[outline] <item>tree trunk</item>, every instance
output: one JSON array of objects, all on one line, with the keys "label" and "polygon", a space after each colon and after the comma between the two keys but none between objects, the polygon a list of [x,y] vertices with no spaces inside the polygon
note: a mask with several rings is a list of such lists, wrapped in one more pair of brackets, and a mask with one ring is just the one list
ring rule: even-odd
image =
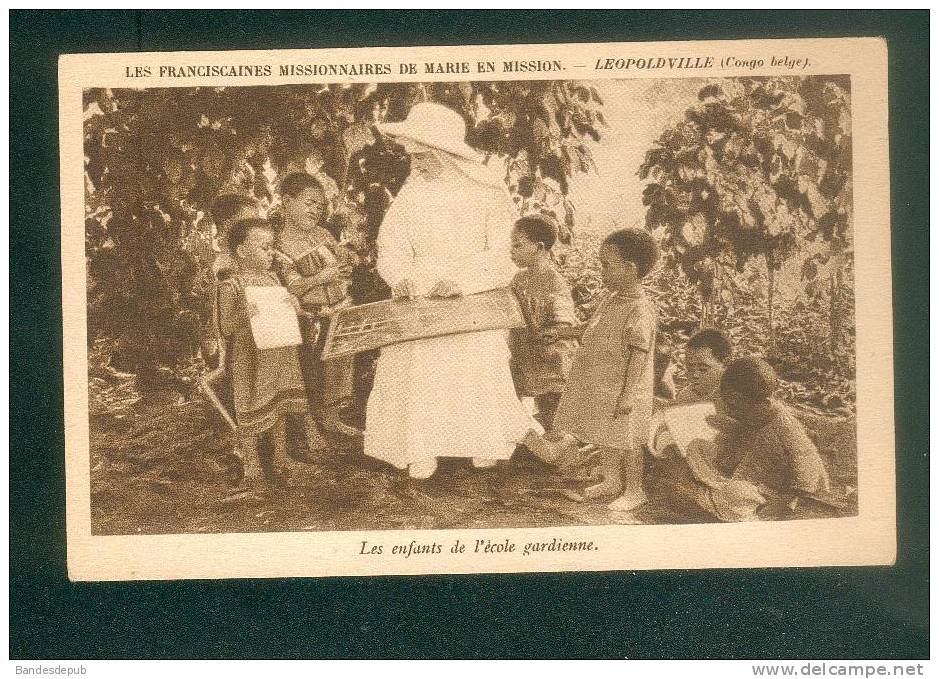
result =
[{"label": "tree trunk", "polygon": [[775,336],[774,314],[775,280],[775,262],[772,253],[766,253],[767,277],[767,293],[768,323],[767,328],[768,332],[767,343],[767,356],[774,356],[776,347]]},{"label": "tree trunk", "polygon": [[843,277],[840,268],[832,273],[830,279],[830,333],[829,342],[830,356],[833,363],[836,359],[838,350],[841,344],[842,326],[842,310],[841,297]]},{"label": "tree trunk", "polygon": [[716,261],[711,264],[711,269],[709,283],[707,287],[707,292],[701,295],[702,304],[701,327],[709,327],[714,325],[714,307],[717,297],[719,280],[718,275],[718,265]]}]

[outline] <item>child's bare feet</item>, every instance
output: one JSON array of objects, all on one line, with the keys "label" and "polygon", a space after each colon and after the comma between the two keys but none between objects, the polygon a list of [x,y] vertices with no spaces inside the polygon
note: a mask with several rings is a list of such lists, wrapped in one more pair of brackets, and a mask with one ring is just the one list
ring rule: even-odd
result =
[{"label": "child's bare feet", "polygon": [[239,460],[241,469],[236,472],[237,479],[234,485],[240,486],[257,485],[263,481],[264,475],[258,452],[258,442],[257,437],[241,437],[233,452],[234,456]]},{"label": "child's bare feet", "polygon": [[362,431],[343,422],[339,414],[339,410],[334,408],[329,410],[324,416],[322,420],[322,427],[327,432],[350,438],[362,437],[363,433]]},{"label": "child's bare feet", "polygon": [[648,499],[644,491],[640,490],[630,489],[625,492],[607,506],[609,510],[619,512],[631,512],[647,502]]},{"label": "child's bare feet", "polygon": [[561,464],[572,458],[576,453],[576,439],[570,436],[564,436],[551,441],[545,436],[540,435],[533,430],[529,430],[520,444],[525,447],[540,460],[550,465]]},{"label": "child's bare feet", "polygon": [[622,475],[622,451],[610,449],[601,449],[598,454],[599,462],[596,471],[602,481],[586,488],[583,495],[585,500],[599,500],[617,496],[621,494],[624,488]]},{"label": "child's bare feet", "polygon": [[285,419],[281,418],[272,430],[273,445],[271,465],[274,481],[281,485],[290,485],[290,480],[298,478],[302,474],[303,465],[290,457],[288,453],[287,438],[287,429]]},{"label": "child's bare feet", "polygon": [[410,478],[416,480],[425,480],[430,478],[437,470],[437,462],[436,458],[431,458],[428,460],[423,460],[409,464],[408,471]]}]

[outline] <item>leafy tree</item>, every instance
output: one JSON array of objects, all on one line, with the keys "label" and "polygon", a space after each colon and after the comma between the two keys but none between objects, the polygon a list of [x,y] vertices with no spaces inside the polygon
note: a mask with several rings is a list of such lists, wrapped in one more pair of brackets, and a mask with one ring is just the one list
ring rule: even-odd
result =
[{"label": "leafy tree", "polygon": [[[817,278],[820,264],[844,268],[850,240],[851,208],[851,146],[849,80],[844,76],[727,79],[705,85],[698,93],[699,103],[689,108],[683,118],[665,130],[649,150],[639,170],[640,178],[650,180],[644,191],[647,227],[663,229],[666,252],[699,288],[703,303],[702,322],[708,322],[717,297],[728,294],[733,272],[742,272],[750,260],[762,260],[766,267],[769,350],[775,349],[774,316],[775,274],[786,260],[802,250],[808,241],[819,239],[829,244],[829,253],[814,253],[804,272],[807,282]],[[833,274],[836,281],[843,281],[843,274]],[[833,306],[832,317],[842,312]]]},{"label": "leafy tree", "polygon": [[89,277],[89,338],[109,337],[116,345],[111,357],[116,367],[137,373],[142,384],[160,380],[192,359],[210,308],[208,290],[213,237],[207,210],[219,192],[240,191],[253,195],[275,216],[277,177],[302,168],[325,179],[333,205],[330,227],[359,252],[361,264],[354,273],[354,294],[360,301],[382,297],[387,292],[373,270],[375,237],[385,211],[409,172],[408,160],[401,147],[375,133],[375,122],[403,119],[417,101],[440,101],[461,113],[468,124],[468,143],[506,166],[506,181],[521,211],[549,212],[556,217],[567,241],[574,226],[574,212],[566,193],[571,173],[593,168],[588,141],[599,139],[602,101],[595,89],[572,81],[366,84],[128,89],[89,89],[85,93],[86,248]]}]

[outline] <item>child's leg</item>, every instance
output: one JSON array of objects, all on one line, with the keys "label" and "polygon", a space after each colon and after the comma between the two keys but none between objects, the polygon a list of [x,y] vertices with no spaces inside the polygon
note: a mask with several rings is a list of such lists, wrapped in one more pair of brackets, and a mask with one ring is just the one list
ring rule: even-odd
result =
[{"label": "child's leg", "polygon": [[647,497],[643,487],[644,465],[644,457],[641,447],[635,446],[622,452],[622,472],[623,490],[621,495],[609,505],[610,509],[617,511],[631,511],[647,501]]},{"label": "child's leg", "polygon": [[287,438],[287,425],[286,418],[282,416],[278,420],[271,431],[272,441],[272,470],[275,478],[294,475],[301,470],[302,466],[291,458],[288,453]]},{"label": "child's leg", "polygon": [[552,430],[554,417],[560,401],[561,394],[557,392],[542,394],[534,397],[538,412],[538,419],[548,433]]},{"label": "child's leg", "polygon": [[243,468],[243,481],[247,483],[252,483],[263,479],[263,473],[258,452],[259,436],[239,434],[237,447],[235,453],[240,458]]},{"label": "child's leg", "polygon": [[309,413],[304,413],[301,417],[301,423],[311,458],[315,458],[328,448],[328,442],[322,434],[318,425],[314,417]]}]

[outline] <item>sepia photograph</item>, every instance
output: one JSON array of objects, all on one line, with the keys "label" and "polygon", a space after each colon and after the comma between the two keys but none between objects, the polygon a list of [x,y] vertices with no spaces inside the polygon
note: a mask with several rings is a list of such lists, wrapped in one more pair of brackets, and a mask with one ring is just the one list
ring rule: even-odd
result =
[{"label": "sepia photograph", "polygon": [[[491,47],[288,52],[149,55],[130,66],[126,55],[76,55],[61,60],[64,282],[69,372],[88,392],[70,392],[73,537],[125,553],[152,544],[220,545],[216,560],[164,567],[167,575],[283,572],[233,555],[254,543],[284,568],[315,569],[292,544],[330,545],[329,573],[346,574],[459,567],[484,570],[608,568],[626,564],[621,545],[644,540],[628,557],[644,567],[682,563],[824,563],[848,553],[851,563],[891,551],[891,449],[868,434],[866,488],[858,432],[884,429],[886,401],[866,406],[858,388],[858,320],[884,318],[882,300],[869,294],[856,309],[856,285],[890,275],[874,244],[889,238],[879,191],[881,167],[855,164],[859,142],[869,158],[882,152],[877,45],[864,68],[849,62],[857,41],[790,42],[785,45],[693,43],[652,56],[637,45],[511,46],[495,57]],[[72,549],[87,568],[116,563],[129,578],[159,567],[104,556]],[[868,328],[868,379],[889,366],[890,344]],[[730,552],[673,549],[713,537],[730,541]],[[819,531],[838,536],[819,551],[795,547]],[[870,273],[858,276],[857,243]]]},{"label": "sepia photograph", "polygon": [[[928,16],[925,12],[708,10],[91,10],[10,12],[10,674],[112,675],[132,660],[139,674],[204,674],[207,660],[238,676],[265,659],[283,676],[309,675],[318,659],[608,659],[597,674],[659,674],[676,660],[704,676],[922,676],[928,668],[928,273]],[[411,663],[409,673],[441,668]]]},{"label": "sepia photograph", "polygon": [[849,76],[311,84],[264,87],[90,88],[83,92],[92,530],[97,534],[554,526],[620,523],[683,523],[844,517],[857,514],[851,96]]}]

